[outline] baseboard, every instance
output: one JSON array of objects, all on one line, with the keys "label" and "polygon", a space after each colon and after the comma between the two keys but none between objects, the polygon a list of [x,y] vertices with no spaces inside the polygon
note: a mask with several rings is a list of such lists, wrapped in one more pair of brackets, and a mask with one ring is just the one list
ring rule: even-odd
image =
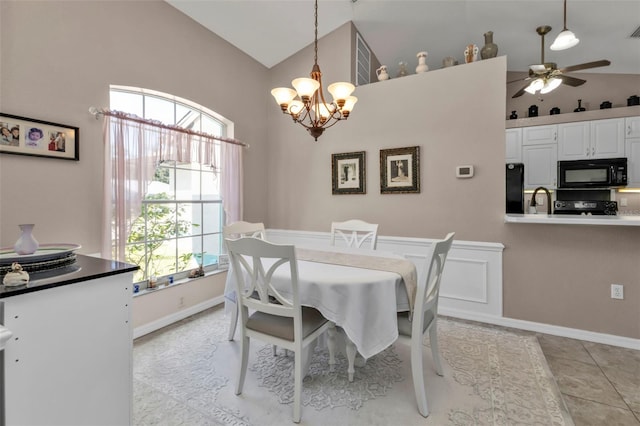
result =
[{"label": "baseboard", "polygon": [[152,322],[133,329],[133,338],[135,339],[179,321],[193,315],[215,306],[224,303],[224,296],[221,295],[192,306],[186,309],[176,312]]},{"label": "baseboard", "polygon": [[595,332],[523,320],[504,317],[499,317],[488,315],[470,313],[467,311],[461,311],[450,309],[439,308],[439,314],[456,318],[474,321],[519,329],[586,341],[631,349],[640,350],[640,339],[629,338],[627,337]]}]

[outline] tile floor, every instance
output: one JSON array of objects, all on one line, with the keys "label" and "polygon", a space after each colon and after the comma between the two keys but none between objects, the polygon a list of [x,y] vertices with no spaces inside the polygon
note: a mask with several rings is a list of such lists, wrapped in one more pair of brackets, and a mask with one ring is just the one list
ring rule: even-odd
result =
[{"label": "tile floor", "polygon": [[536,336],[576,426],[640,426],[640,351],[540,333],[482,323],[483,326],[500,328],[516,333]]},{"label": "tile floor", "polygon": [[593,425],[611,425],[640,426],[640,351],[543,334],[535,333],[576,426]]}]

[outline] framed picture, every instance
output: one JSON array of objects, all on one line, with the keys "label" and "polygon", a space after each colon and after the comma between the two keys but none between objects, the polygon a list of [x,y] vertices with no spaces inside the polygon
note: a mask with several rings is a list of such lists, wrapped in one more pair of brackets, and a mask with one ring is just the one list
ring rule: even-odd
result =
[{"label": "framed picture", "polygon": [[381,193],[420,193],[420,187],[419,146],[399,148],[380,150],[380,171]]},{"label": "framed picture", "polygon": [[0,153],[46,157],[79,161],[79,128],[71,126],[0,113]]},{"label": "framed picture", "polygon": [[365,151],[356,152],[332,154],[332,194],[366,194]]}]

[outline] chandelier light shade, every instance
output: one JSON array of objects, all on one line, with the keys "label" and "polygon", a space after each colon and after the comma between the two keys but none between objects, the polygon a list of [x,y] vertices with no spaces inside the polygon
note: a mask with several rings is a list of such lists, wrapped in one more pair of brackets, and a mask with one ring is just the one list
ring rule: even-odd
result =
[{"label": "chandelier light shade", "polygon": [[575,35],[573,32],[567,29],[566,21],[567,13],[567,0],[564,0],[564,25],[563,30],[556,38],[553,43],[550,47],[551,50],[558,51],[567,49],[573,47],[579,43],[579,39]]},{"label": "chandelier light shade", "polygon": [[557,77],[549,77],[551,78],[540,77],[532,81],[524,90],[528,93],[535,94],[539,91],[541,94],[545,94],[551,92],[562,84],[562,79]]},{"label": "chandelier light shade", "polygon": [[331,104],[325,101],[320,69],[317,58],[318,46],[318,1],[315,0],[315,9],[314,64],[309,78],[296,78],[291,82],[294,89],[281,87],[272,89],[271,93],[280,107],[282,112],[291,116],[293,121],[302,125],[316,141],[323,133],[325,129],[334,125],[341,120],[346,120],[358,99],[351,93],[356,89],[353,84],[346,82],[339,82],[328,85],[328,90],[333,98]]}]

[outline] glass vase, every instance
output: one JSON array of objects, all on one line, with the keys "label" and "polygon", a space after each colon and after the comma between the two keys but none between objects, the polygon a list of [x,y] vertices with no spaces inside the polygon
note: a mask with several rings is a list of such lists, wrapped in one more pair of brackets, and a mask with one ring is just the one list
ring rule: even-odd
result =
[{"label": "glass vase", "polygon": [[36,252],[39,246],[38,241],[34,238],[33,233],[34,224],[20,224],[21,235],[14,245],[14,249],[17,254],[22,255],[27,255],[32,254]]}]

